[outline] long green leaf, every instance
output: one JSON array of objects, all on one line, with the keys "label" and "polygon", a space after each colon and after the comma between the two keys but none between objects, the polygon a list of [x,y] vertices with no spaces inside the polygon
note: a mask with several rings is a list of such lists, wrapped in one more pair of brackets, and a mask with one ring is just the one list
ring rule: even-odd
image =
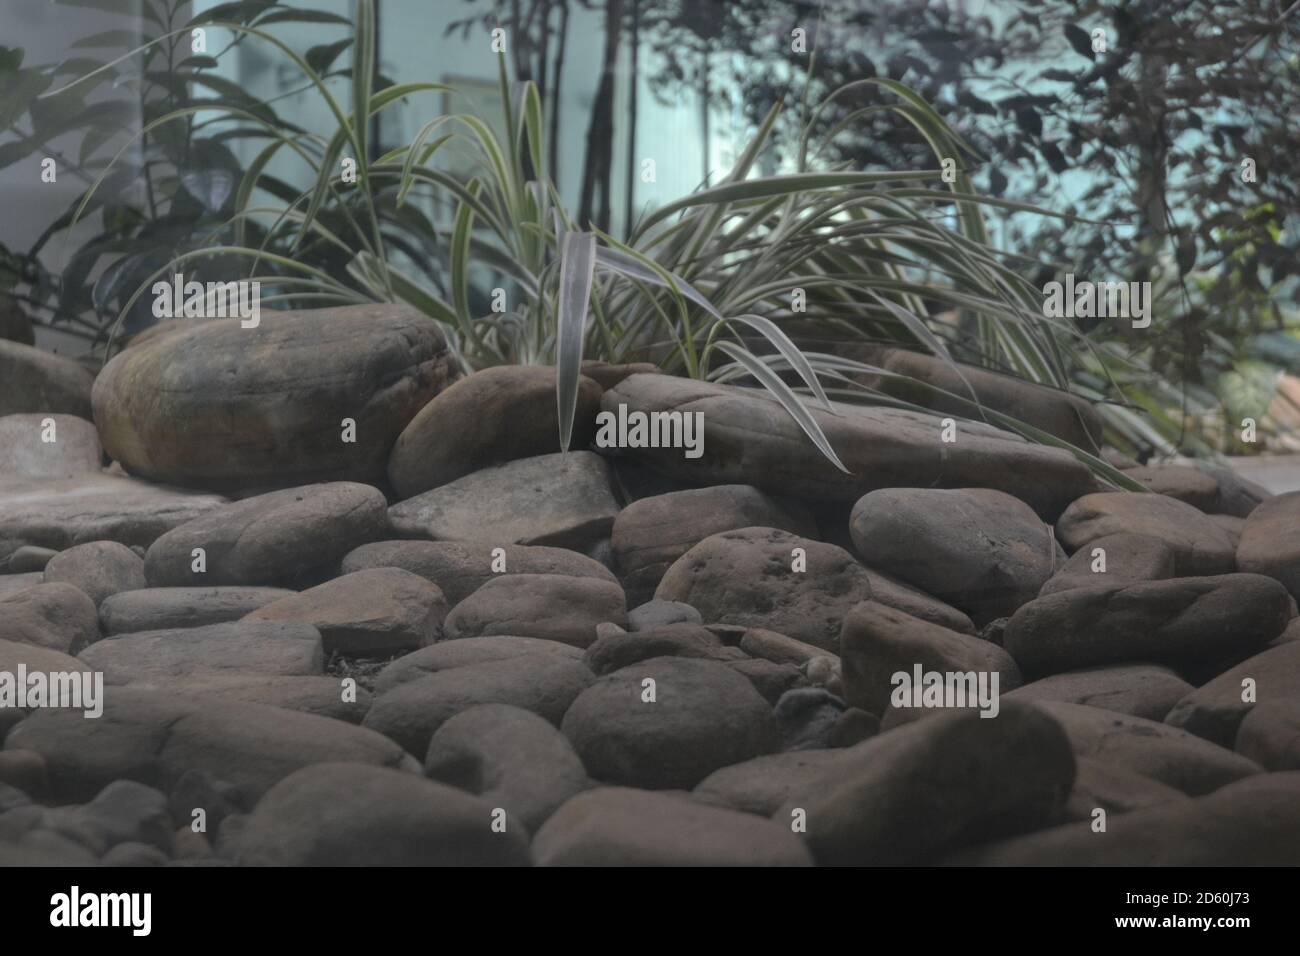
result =
[{"label": "long green leaf", "polygon": [[557,313],[557,408],[559,419],[560,449],[567,451],[570,444],[581,373],[586,322],[596,259],[595,237],[592,233],[575,231],[566,233],[562,250]]}]

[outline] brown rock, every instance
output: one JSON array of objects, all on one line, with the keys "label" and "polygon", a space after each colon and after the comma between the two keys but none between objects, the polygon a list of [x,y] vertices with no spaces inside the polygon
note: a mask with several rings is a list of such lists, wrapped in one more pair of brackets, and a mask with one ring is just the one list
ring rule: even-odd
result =
[{"label": "brown rock", "polygon": [[1219,497],[1219,484],[1213,477],[1193,467],[1172,464],[1155,466],[1143,466],[1127,470],[1124,475],[1144,484],[1150,491],[1183,501],[1203,512],[1210,513],[1216,509]]},{"label": "brown rock", "polygon": [[[102,452],[95,426],[88,420],[70,415],[37,413],[0,416],[0,475],[23,479],[64,479],[86,474],[98,474],[102,467]],[[50,422],[52,431],[46,430]]]},{"label": "brown rock", "polygon": [[1073,552],[1103,537],[1123,533],[1141,534],[1159,539],[1173,549],[1176,572],[1180,575],[1206,575],[1230,573],[1236,569],[1235,549],[1228,534],[1206,515],[1184,502],[1162,495],[1121,492],[1104,492],[1086,495],[1073,502],[1056,523],[1057,535],[1068,551]]},{"label": "brown rock", "polygon": [[[345,553],[384,534],[386,501],[375,487],[349,482],[336,482],[271,492],[234,502],[165,533],[151,545],[145,559],[145,575],[151,586],[295,584],[336,566]],[[206,570],[195,571],[193,549],[205,549]]]},{"label": "brown rock", "polygon": [[[500,366],[479,371],[453,384],[426,404],[405,427],[397,439],[388,462],[388,477],[401,498],[409,498],[489,466],[559,451],[559,440],[555,368],[547,366]],[[593,437],[602,388],[586,376],[580,377],[570,449],[586,449]]]},{"label": "brown rock", "polygon": [[1265,574],[1281,582],[1294,597],[1300,598],[1300,492],[1290,492],[1269,499],[1252,511],[1242,532],[1236,555],[1240,570]]},{"label": "brown rock", "polygon": [[77,545],[59,553],[46,564],[44,571],[44,582],[70,584],[88,595],[97,606],[107,598],[120,592],[142,589],[146,586],[143,560],[127,546],[114,541],[101,541]]},{"label": "brown rock", "polygon": [[65,653],[74,652],[98,637],[98,621],[94,603],[84,592],[67,583],[45,583],[0,598],[0,639],[30,644]]},{"label": "brown rock", "polygon": [[890,347],[866,345],[841,347],[840,353],[883,369],[893,375],[856,373],[851,377],[867,386],[925,407],[978,420],[982,414],[971,398],[981,405],[1053,434],[1087,451],[1095,453],[1100,446],[1103,422],[1091,403],[1078,396],[969,364],[957,363],[955,367],[939,357]]},{"label": "brown rock", "polygon": [[[896,686],[894,675],[902,672],[912,681],[914,666],[920,665],[923,672],[973,674],[998,675],[997,694],[1014,689],[1021,683],[1019,670],[1009,654],[995,645],[972,636],[957,633],[869,600],[856,606],[845,619],[840,641],[845,699],[847,703],[882,717],[891,709],[891,698]],[[968,700],[968,706],[979,707],[979,700]]]},{"label": "brown rock", "polygon": [[0,379],[5,385],[0,391],[0,416],[22,413],[49,413],[73,415],[87,420],[91,418],[91,392],[94,376],[79,363],[33,346],[0,338]]},{"label": "brown rock", "polygon": [[686,490],[639,499],[620,511],[614,521],[611,539],[617,565],[633,605],[643,603],[651,598],[669,566],[698,543],[713,534],[757,526],[774,528],[809,537],[815,537],[815,528],[810,516],[804,510],[781,503],[756,488],[746,485],[720,485],[707,488]]},{"label": "brown rock", "polygon": [[1064,731],[1076,756],[1090,758],[1105,765],[1126,769],[1164,783],[1192,796],[1208,793],[1236,780],[1262,772],[1259,766],[1239,755],[1184,731],[1161,723],[1097,708],[1057,701],[1039,701],[1030,705],[1051,716]]},{"label": "brown rock", "polygon": [[[275,487],[329,480],[379,481],[384,477],[390,448],[409,420],[455,377],[453,362],[439,324],[407,306],[385,304],[263,314],[257,328],[242,328],[239,318],[206,321],[126,349],[107,364],[94,384],[94,417],[107,452],[131,473],[159,481],[218,489]],[[345,418],[355,422],[355,442],[342,442]]]},{"label": "brown rock", "polygon": [[1236,740],[1236,750],[1243,756],[1274,772],[1300,770],[1300,700],[1275,698],[1260,702],[1247,713],[1239,725]]},{"label": "brown rock", "polygon": [[1051,531],[1026,504],[1005,493],[985,488],[945,490],[937,489],[894,488],[872,491],[856,503],[849,521],[855,549],[867,564],[891,574],[970,613],[977,625],[1008,615],[1033,598],[1065,558]]},{"label": "brown rock", "polygon": [[[1138,534],[1115,534],[1098,538],[1079,549],[1041,588],[1039,597],[1081,587],[1120,586],[1146,581],[1167,579],[1175,576],[1175,556],[1173,550],[1160,539]],[[1100,561],[1104,557],[1104,571],[1093,571],[1094,567],[1102,567]],[[1095,554],[1099,548],[1104,554]]]},{"label": "brown rock", "polygon": [[1026,674],[1041,675],[1112,663],[1135,661],[1162,663],[1190,670],[1221,658],[1252,653],[1282,632],[1290,618],[1290,598],[1277,582],[1257,574],[1229,574],[1145,582],[1120,588],[1076,588],[1039,598],[1019,610],[1005,627],[1004,645]]},{"label": "brown rock", "polygon": [[89,541],[109,540],[146,547],[166,531],[211,512],[227,502],[222,497],[165,487],[134,479],[103,474],[51,481],[26,479],[0,480],[0,538],[15,538],[30,544],[61,550]]},{"label": "brown rock", "polygon": [[[1181,728],[1230,749],[1235,743],[1242,720],[1257,704],[1276,699],[1300,700],[1300,643],[1292,641],[1263,651],[1226,671],[1207,683],[1187,693],[1164,717],[1166,724]],[[1248,694],[1246,681],[1250,681]]]},{"label": "brown rock", "polygon": [[[563,548],[492,543],[488,541],[443,541],[394,540],[374,542],[360,546],[344,557],[341,567],[344,573],[379,567],[397,567],[421,576],[439,587],[451,605],[458,604],[484,584],[502,574],[543,574],[593,578],[617,584],[617,579],[611,571],[599,562],[582,554]],[[499,547],[501,565],[494,553]],[[504,566],[504,571],[493,570],[497,567]]]},{"label": "brown rock", "polygon": [[386,657],[398,652],[418,649],[438,639],[448,608],[441,591],[425,579],[398,568],[377,568],[347,574],[310,589],[263,606],[245,616],[244,621],[302,621],[319,630],[326,655],[336,653],[364,657]]},{"label": "brown rock", "polygon": [[1010,433],[981,423],[963,423],[959,443],[942,443],[940,417],[890,408],[841,405],[834,415],[816,407],[810,410],[850,473],[844,473],[823,457],[776,400],[760,390],[714,384],[666,375],[632,375],[604,393],[601,409],[612,410],[625,403],[632,412],[687,410],[704,415],[703,455],[698,459],[685,459],[679,448],[630,449],[627,454],[667,474],[700,484],[750,483],[773,493],[814,500],[854,501],[873,489],[896,487],[991,487],[1014,494],[1047,518],[1055,518],[1068,502],[1096,488],[1095,479],[1081,463],[1064,450],[1031,444]]},{"label": "brown rock", "polygon": [[501,547],[509,544],[550,545],[583,549],[608,536],[619,507],[613,497],[604,460],[590,452],[576,451],[527,458],[480,470],[394,505],[388,511],[391,527],[399,536],[437,540],[490,541]]},{"label": "brown rock", "polygon": [[558,575],[516,575],[498,577],[489,581],[468,598],[456,605],[446,619],[444,629],[449,640],[494,635],[510,635],[550,639],[585,648],[596,640],[596,626],[603,622],[626,624],[626,607],[622,590],[615,584],[595,578],[577,578]]},{"label": "brown rock", "polygon": [[[850,553],[838,547],[769,528],[748,528],[709,536],[682,556],[669,568],[655,593],[657,599],[683,602],[697,608],[706,622],[766,628],[832,651],[837,651],[843,617],[857,604],[872,597],[868,574]],[[794,571],[795,548],[803,549],[807,570]]]},{"label": "brown rock", "polygon": [[845,751],[843,760],[834,762],[809,793],[799,793],[800,804],[787,803],[773,818],[788,825],[795,810],[806,812],[807,840],[819,865],[903,865],[924,863],[956,847],[1038,827],[1058,816],[1075,781],[1075,764],[1067,738],[1054,720],[1026,705],[1008,705],[996,719],[984,719],[969,711],[945,713],[885,732]]},{"label": "brown rock", "polygon": [[1033,681],[1015,689],[1007,697],[1011,700],[1035,701],[1043,700],[1068,702],[1153,720],[1163,720],[1170,708],[1192,690],[1192,686],[1171,669],[1156,664],[1135,663],[1109,665],[1063,672]]}]

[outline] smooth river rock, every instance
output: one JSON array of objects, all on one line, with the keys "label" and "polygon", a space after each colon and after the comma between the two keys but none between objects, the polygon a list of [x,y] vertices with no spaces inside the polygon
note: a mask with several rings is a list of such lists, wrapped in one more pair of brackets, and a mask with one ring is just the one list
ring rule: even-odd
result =
[{"label": "smooth river rock", "polygon": [[399,503],[389,509],[390,526],[399,536],[437,540],[488,541],[499,547],[511,544],[546,545],[583,549],[607,536],[619,508],[610,488],[607,464],[592,452],[576,451],[517,460],[498,466],[483,469]]},{"label": "smooth river rock", "polygon": [[643,498],[629,504],[615,517],[611,538],[615,559],[631,602],[638,604],[649,600],[669,567],[692,547],[713,534],[751,527],[770,527],[809,537],[815,537],[815,527],[811,518],[803,509],[776,500],[751,485],[719,485],[706,488],[686,490]]},{"label": "smooth river rock", "polygon": [[0,538],[12,538],[34,545],[60,550],[91,541],[110,540],[130,546],[146,547],[167,531],[209,513],[228,503],[226,498],[206,493],[185,491],[135,479],[107,474],[95,474],[60,480],[0,479]]},{"label": "smooth river rock", "polygon": [[[94,415],[106,451],[132,474],[163,482],[221,490],[276,487],[328,480],[379,481],[385,477],[388,455],[400,432],[417,412],[455,377],[453,362],[440,325],[409,306],[385,304],[285,312],[264,311],[257,328],[241,328],[240,319],[215,319],[135,345],[114,357],[96,379],[93,395]],[[345,419],[355,424],[355,441],[344,441]]]},{"label": "smooth river rock", "polygon": [[[388,462],[388,477],[400,497],[409,498],[481,469],[506,462],[560,451],[559,442],[555,368],[547,366],[502,366],[481,370],[461,379],[432,399],[410,420],[397,439]],[[582,375],[579,379],[570,450],[586,449],[595,434],[595,419],[602,390],[596,382]]]},{"label": "smooth river rock", "polygon": [[104,600],[99,607],[101,628],[106,635],[143,631],[195,627],[237,620],[260,607],[296,593],[282,588],[232,586],[228,587],[196,587],[146,588],[118,593]]},{"label": "smooth river rock", "polygon": [[91,391],[95,376],[78,362],[36,347],[0,338],[0,380],[5,384],[0,390],[0,416],[22,413],[56,413],[76,416],[89,420],[91,416]]},{"label": "smooth river rock", "polygon": [[868,565],[890,574],[969,613],[977,626],[1010,614],[1033,597],[1066,559],[1051,530],[1024,502],[1002,492],[982,488],[946,490],[942,489],[895,488],[872,491],[857,502],[849,519],[854,548]]},{"label": "smooth river rock", "polygon": [[1266,500],[1253,511],[1247,519],[1237,549],[1237,562],[1240,570],[1268,575],[1282,583],[1293,596],[1300,600],[1300,492],[1290,492]]},{"label": "smooth river rock", "polygon": [[301,621],[319,630],[326,655],[337,653],[360,657],[386,657],[425,646],[439,638],[448,603],[437,586],[418,576],[398,568],[376,568],[343,575],[318,586],[262,606],[247,615],[243,621]]},{"label": "smooth river rock", "polygon": [[503,545],[486,540],[468,541],[385,540],[362,545],[343,557],[341,568],[344,573],[379,567],[401,568],[425,578],[439,587],[451,605],[456,605],[490,580],[503,574],[538,574],[593,578],[617,584],[619,579],[601,563],[583,554],[563,548],[519,545]]},{"label": "smooth river rock", "polygon": [[1290,596],[1276,581],[1258,574],[1230,574],[1146,582],[1119,588],[1099,587],[1072,589],[1041,597],[1019,609],[1006,626],[1002,642],[1027,675],[1042,675],[1106,664],[1141,661],[1167,664],[1180,669],[1193,669],[1232,655],[1247,656],[1283,632],[1291,616]]},{"label": "smooth river rock", "polygon": [[810,405],[810,410],[850,473],[845,474],[824,458],[780,404],[761,390],[714,384],[667,375],[633,375],[604,392],[601,409],[614,411],[624,403],[630,412],[701,412],[704,425],[703,455],[689,460],[676,448],[627,449],[627,454],[667,474],[699,484],[752,484],[776,494],[816,500],[853,502],[874,489],[897,487],[990,487],[1007,492],[1031,505],[1042,517],[1053,520],[1071,501],[1097,488],[1092,474],[1067,451],[1034,444],[984,423],[962,422],[958,442],[942,442],[942,418],[893,408],[836,405],[836,415]]},{"label": "smooth river rock", "polygon": [[[382,536],[385,530],[386,502],[382,493],[372,486],[348,482],[336,482],[275,491],[234,502],[162,535],[151,545],[146,556],[145,573],[150,586],[221,585],[292,585],[315,573],[333,568],[353,548]],[[201,571],[194,569],[195,548],[204,549],[206,567]]]},{"label": "smooth river rock", "polygon": [[16,478],[57,480],[101,472],[103,455],[95,425],[86,419],[70,415],[38,413],[0,416],[0,476]]},{"label": "smooth river rock", "polygon": [[1189,504],[1164,495],[1123,492],[1102,492],[1086,495],[1072,502],[1056,523],[1057,536],[1068,551],[1073,552],[1090,545],[1099,538],[1122,533],[1134,533],[1160,539],[1173,551],[1176,573],[1180,575],[1208,575],[1230,573],[1237,569],[1234,542],[1229,533],[1208,516]]},{"label": "smooth river rock", "polygon": [[[689,550],[667,570],[655,593],[656,599],[682,602],[696,608],[707,623],[766,628],[831,651],[837,651],[843,617],[857,604],[873,597],[868,573],[850,553],[841,548],[771,528],[754,527],[712,535]],[[796,571],[797,549],[802,549],[807,569]]]}]

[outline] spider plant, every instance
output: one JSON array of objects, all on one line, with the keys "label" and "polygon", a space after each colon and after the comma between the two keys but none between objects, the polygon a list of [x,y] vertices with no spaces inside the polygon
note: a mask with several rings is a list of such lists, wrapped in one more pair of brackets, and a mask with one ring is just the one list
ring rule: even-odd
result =
[{"label": "spider plant", "polygon": [[[858,373],[892,374],[865,363],[798,347],[786,329],[796,322],[851,337],[924,348],[959,370],[949,348],[968,329],[981,363],[1057,389],[1072,389],[1082,372],[1095,380],[1094,399],[1113,386],[1109,359],[1068,322],[1043,317],[1038,293],[986,239],[984,208],[1046,214],[1032,206],[976,195],[962,165],[975,154],[911,89],[888,79],[869,79],[889,100],[875,109],[890,110],[924,137],[939,160],[954,160],[957,173],[947,182],[940,169],[867,171],[818,167],[818,145],[804,132],[795,171],[779,175],[752,175],[784,105],[774,106],[725,178],[644,214],[624,241],[573,222],[545,169],[541,100],[532,82],[511,87],[499,62],[505,136],[472,112],[433,115],[408,144],[371,158],[368,121],[403,98],[447,89],[433,82],[374,87],[373,0],[360,0],[354,25],[350,107],[345,109],[316,69],[261,25],[215,20],[208,24],[269,45],[290,60],[328,107],[337,127],[328,136],[280,124],[237,104],[216,100],[200,108],[265,145],[241,179],[229,220],[210,243],[184,250],[143,282],[121,310],[124,316],[159,276],[217,256],[244,260],[273,303],[401,301],[441,322],[465,370],[506,362],[543,362],[556,365],[560,447],[569,444],[582,359],[593,356],[615,362],[650,357],[672,373],[721,382],[752,380],[778,400],[829,462],[844,468],[808,406],[835,411],[831,398],[911,406],[859,384]],[[265,168],[283,150],[294,154],[311,169],[311,185],[294,198],[269,205],[254,203]],[[1099,458],[983,405],[967,394],[971,414],[1037,441],[1066,448],[1118,487],[1142,489]],[[505,307],[487,312],[472,307],[472,274],[485,268],[503,277]],[[462,181],[438,166],[439,153],[453,143],[475,156],[474,173]],[[416,199],[426,196],[454,203],[446,223],[418,212]],[[959,326],[933,320],[925,303],[939,302],[964,316]],[[153,119],[146,130],[188,118],[186,109]],[[419,251],[436,249],[437,267],[420,266]],[[356,184],[344,178],[343,158],[356,160]],[[251,221],[260,223],[256,245],[245,238]],[[344,271],[327,268],[325,256],[342,257]],[[793,307],[795,289],[802,293],[803,311]]]}]

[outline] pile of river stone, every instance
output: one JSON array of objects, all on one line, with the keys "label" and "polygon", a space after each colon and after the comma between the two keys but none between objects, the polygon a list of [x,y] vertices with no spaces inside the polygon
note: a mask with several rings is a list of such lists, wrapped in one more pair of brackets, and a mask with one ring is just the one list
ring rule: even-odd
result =
[{"label": "pile of river stone", "polygon": [[[68,708],[0,708],[0,863],[144,865],[313,864],[1297,864],[1300,853],[1300,493],[1275,497],[1213,465],[1142,466],[1110,456],[1151,494],[1105,487],[1071,455],[964,418],[945,441],[943,417],[880,407],[814,412],[849,471],[827,463],[777,404],[758,391],[670,377],[645,366],[586,365],[571,452],[558,454],[554,370],[508,366],[461,376],[437,325],[399,306],[267,314],[255,330],[228,319],[176,325],[131,344],[99,371],[13,341],[0,345],[0,670],[103,674],[103,716]],[[980,399],[1080,443],[1099,441],[1101,425],[1086,402],[971,369]],[[618,409],[704,413],[704,450],[595,448],[596,414]],[[896,707],[891,675],[925,671],[997,674],[1001,695],[995,718],[970,709]],[[947,366],[896,351],[873,360],[946,389]]]}]

